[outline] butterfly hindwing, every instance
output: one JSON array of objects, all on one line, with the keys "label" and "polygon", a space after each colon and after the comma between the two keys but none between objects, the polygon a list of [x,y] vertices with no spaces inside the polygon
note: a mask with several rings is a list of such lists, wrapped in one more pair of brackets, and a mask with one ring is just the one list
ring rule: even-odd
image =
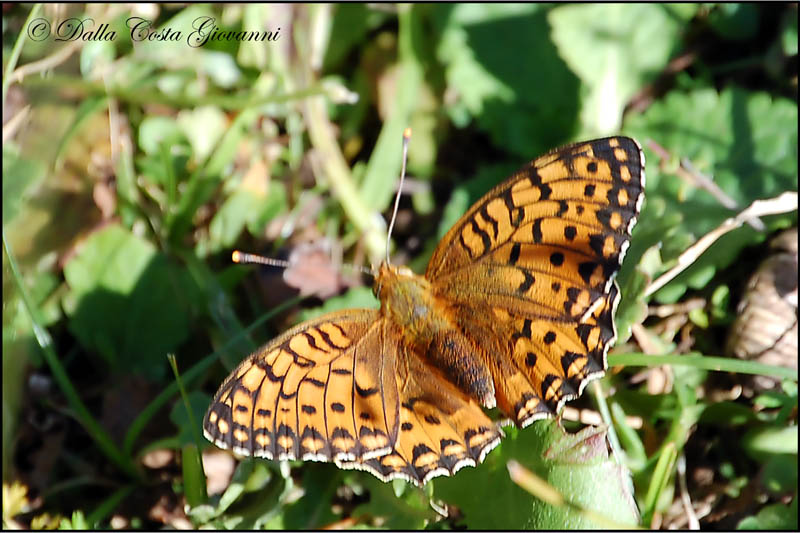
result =
[{"label": "butterfly hindwing", "polygon": [[222,448],[229,448],[241,455],[265,457],[271,459],[298,459],[335,462],[340,467],[366,470],[385,480],[401,478],[420,484],[435,476],[452,474],[463,466],[476,464],[499,442],[500,432],[475,402],[429,367],[411,347],[405,347],[400,334],[373,310],[352,310],[325,315],[288,331],[243,361],[223,384],[211,404],[204,420],[204,430],[207,438]]},{"label": "butterfly hindwing", "polygon": [[370,459],[339,463],[340,467],[367,470],[384,480],[400,478],[422,485],[433,477],[453,474],[465,466],[474,466],[482,461],[486,454],[499,443],[502,432],[486,415],[476,401],[470,398],[441,375],[438,370],[425,363],[421,355],[403,344],[401,335],[392,325],[385,323],[385,345],[389,351],[392,347],[399,347],[397,355],[397,378],[400,391],[400,433],[391,453]]}]

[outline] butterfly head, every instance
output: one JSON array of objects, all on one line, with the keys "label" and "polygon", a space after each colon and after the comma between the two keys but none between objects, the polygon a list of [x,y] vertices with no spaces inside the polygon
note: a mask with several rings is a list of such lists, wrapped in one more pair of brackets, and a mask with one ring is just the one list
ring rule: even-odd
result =
[{"label": "butterfly head", "polygon": [[425,278],[416,274],[406,267],[383,263],[379,269],[373,287],[373,292],[380,301],[382,312],[397,322],[403,324],[413,321],[419,314],[426,315],[425,310],[433,307],[433,298],[430,288],[430,282]]},{"label": "butterfly head", "polygon": [[373,287],[373,292],[377,298],[383,302],[387,296],[388,292],[394,290],[398,283],[409,282],[416,280],[423,279],[407,267],[398,265],[393,265],[386,262],[382,262],[375,275]]}]

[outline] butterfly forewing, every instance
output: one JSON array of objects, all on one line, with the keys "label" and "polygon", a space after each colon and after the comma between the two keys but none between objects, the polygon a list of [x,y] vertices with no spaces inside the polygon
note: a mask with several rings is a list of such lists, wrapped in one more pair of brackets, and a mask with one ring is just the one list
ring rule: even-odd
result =
[{"label": "butterfly forewing", "polygon": [[[473,266],[483,258],[507,258],[502,264],[545,268],[549,250],[568,252],[613,263],[627,241],[641,206],[644,184],[644,157],[638,142],[626,137],[612,137],[562,147],[532,161],[478,200],[448,232],[438,245],[428,265],[426,277],[433,281]],[[507,252],[501,255],[492,255],[500,249]]]}]

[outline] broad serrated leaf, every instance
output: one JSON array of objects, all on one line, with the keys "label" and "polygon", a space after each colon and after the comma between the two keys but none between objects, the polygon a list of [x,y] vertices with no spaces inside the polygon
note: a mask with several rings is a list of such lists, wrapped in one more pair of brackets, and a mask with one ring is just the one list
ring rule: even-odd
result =
[{"label": "broad serrated leaf", "polygon": [[[647,247],[662,243],[661,254],[666,267],[691,244],[757,199],[767,199],[786,191],[797,190],[797,105],[791,101],[761,93],[732,88],[719,93],[712,89],[701,89],[689,92],[672,91],[663,100],[653,104],[644,114],[631,116],[624,129],[643,143],[647,159],[647,200],[633,245]],[[716,270],[728,266],[745,247],[762,241],[766,234],[757,232],[749,226],[743,226],[722,237],[689,268],[655,295],[663,303],[673,302],[684,293],[687,287],[703,288]],[[677,159],[687,158],[695,170],[707,176],[739,206],[736,210],[727,209],[708,191],[686,183],[672,171],[659,169],[659,159],[647,143],[654,140]],[[767,232],[791,224],[797,214],[789,214],[765,218]]]},{"label": "broad serrated leaf", "polygon": [[558,49],[559,54],[582,81],[581,96],[581,136],[596,136],[616,133],[621,125],[623,109],[632,96],[646,83],[653,80],[666,65],[676,47],[685,22],[670,11],[668,6],[656,4],[584,4],[558,6],[547,13],[552,30],[552,38]]},{"label": "broad serrated leaf", "polygon": [[110,225],[87,239],[63,270],[69,290],[63,302],[70,320],[69,328],[86,350],[102,355],[113,371],[142,374],[152,378],[162,377],[166,369],[166,354],[176,348],[190,333],[189,325],[193,311],[199,304],[199,291],[183,268],[173,264],[150,243],[139,238],[117,225]]},{"label": "broad serrated leaf", "polygon": [[462,127],[474,118],[480,128],[488,132],[495,145],[527,159],[541,154],[567,140],[573,135],[578,117],[579,81],[559,56],[549,37],[550,30],[544,6],[526,4],[453,4],[437,7],[434,18],[441,33],[436,54],[444,65],[448,90],[454,96],[445,108],[457,126]]}]

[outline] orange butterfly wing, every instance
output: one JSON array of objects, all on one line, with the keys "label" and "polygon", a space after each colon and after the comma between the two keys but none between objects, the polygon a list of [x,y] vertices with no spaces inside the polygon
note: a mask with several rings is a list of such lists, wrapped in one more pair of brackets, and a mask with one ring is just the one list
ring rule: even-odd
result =
[{"label": "orange butterfly wing", "polygon": [[340,467],[367,470],[384,480],[402,478],[420,484],[437,475],[451,474],[464,466],[477,464],[499,441],[502,433],[477,404],[496,406],[521,426],[557,411],[565,401],[578,395],[587,382],[605,372],[607,352],[616,335],[613,318],[619,295],[614,279],[630,241],[630,234],[643,201],[644,158],[638,143],[622,136],[562,147],[534,161],[480,199],[452,228],[437,247],[424,279],[394,267],[382,266],[375,283],[382,310],[349,310],[328,314],[291,329],[248,357],[221,386],[204,419],[205,436],[219,446],[243,454],[270,458],[333,461]]},{"label": "orange butterfly wing", "polygon": [[493,377],[497,406],[522,426],[557,411],[565,401],[578,396],[588,381],[602,375],[606,367],[606,353],[616,337],[613,315],[620,295],[614,280],[623,258],[644,197],[644,156],[637,142],[627,137],[613,137],[563,147],[536,159],[482,197],[447,233],[433,254],[426,273],[436,297],[451,304],[451,313],[459,322],[458,326],[478,348],[474,364],[489,367]]},{"label": "orange butterfly wing", "polygon": [[387,353],[397,347],[397,381],[401,400],[400,409],[400,433],[391,453],[374,458],[338,463],[340,467],[367,470],[384,480],[400,478],[422,485],[433,477],[453,474],[465,466],[475,466],[499,443],[503,432],[488,418],[479,405],[441,375],[438,370],[425,363],[420,355],[404,344],[395,326],[383,321],[385,335],[383,345]]},{"label": "orange butterfly wing", "polygon": [[325,315],[286,332],[244,360],[221,386],[205,417],[204,430],[206,437],[217,445],[242,455],[281,459],[332,461],[341,467],[367,470],[384,480],[403,478],[419,484],[436,475],[451,474],[463,466],[476,464],[499,442],[500,432],[483,412],[476,402],[432,372],[402,341],[396,330],[374,310],[347,310]]}]

